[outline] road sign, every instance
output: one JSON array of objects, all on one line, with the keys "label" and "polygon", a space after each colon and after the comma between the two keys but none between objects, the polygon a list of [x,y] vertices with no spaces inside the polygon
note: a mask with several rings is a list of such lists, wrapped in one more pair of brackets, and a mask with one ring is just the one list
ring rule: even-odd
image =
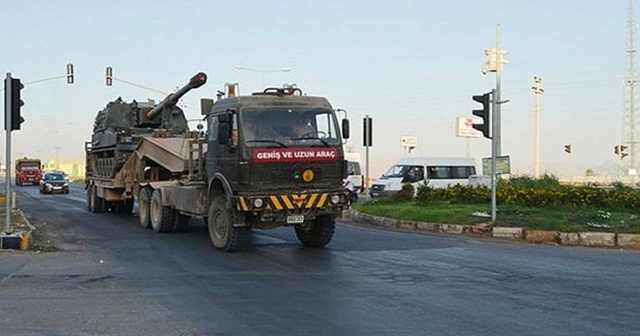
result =
[{"label": "road sign", "polygon": [[417,137],[415,136],[411,136],[403,135],[401,138],[401,143],[403,147],[414,147],[414,149],[417,145]]},{"label": "road sign", "polygon": [[482,136],[482,132],[479,131],[473,128],[473,117],[457,117],[456,128],[456,136],[459,137],[477,138]]},{"label": "road sign", "polygon": [[[496,174],[510,174],[510,156],[500,156],[496,158]],[[482,175],[491,175],[491,157],[487,158],[482,158]]]}]

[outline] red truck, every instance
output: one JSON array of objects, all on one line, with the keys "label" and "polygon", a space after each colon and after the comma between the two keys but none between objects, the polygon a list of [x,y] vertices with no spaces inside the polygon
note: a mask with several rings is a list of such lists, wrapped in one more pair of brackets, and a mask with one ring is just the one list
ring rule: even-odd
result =
[{"label": "red truck", "polygon": [[34,159],[24,157],[26,158],[17,159],[15,165],[15,182],[18,186],[22,185],[26,183],[30,183],[33,185],[39,184],[42,176],[41,163],[41,159]]}]

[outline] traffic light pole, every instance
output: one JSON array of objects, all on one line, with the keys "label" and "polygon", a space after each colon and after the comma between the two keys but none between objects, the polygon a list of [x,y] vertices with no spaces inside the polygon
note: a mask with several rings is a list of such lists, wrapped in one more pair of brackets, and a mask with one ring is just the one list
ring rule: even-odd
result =
[{"label": "traffic light pole", "polygon": [[11,189],[11,133],[13,128],[12,121],[12,80],[11,73],[7,73],[5,81],[5,121],[6,137],[5,180],[6,193],[5,196],[5,204],[6,208],[5,213],[5,233],[10,234],[11,232]]},{"label": "traffic light pole", "polygon": [[491,115],[491,124],[492,129],[491,132],[492,136],[491,157],[491,220],[492,224],[496,222],[497,195],[496,191],[497,187],[496,164],[496,159],[498,155],[499,151],[499,137],[496,137],[499,128],[498,124],[499,120],[499,116],[495,113],[496,109],[499,105],[496,95],[497,90],[493,89],[491,93],[491,97],[493,98],[493,102],[492,106],[493,108]]}]

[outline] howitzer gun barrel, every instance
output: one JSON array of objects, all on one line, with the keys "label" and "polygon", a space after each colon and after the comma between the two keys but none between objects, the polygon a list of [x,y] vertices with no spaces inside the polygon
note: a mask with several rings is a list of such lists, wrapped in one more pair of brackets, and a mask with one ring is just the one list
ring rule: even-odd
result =
[{"label": "howitzer gun barrel", "polygon": [[164,108],[170,108],[176,105],[180,98],[188,92],[193,89],[198,88],[206,83],[207,79],[207,75],[203,72],[199,72],[191,78],[187,84],[174,93],[168,95],[162,102],[146,113],[146,117],[151,120],[161,113]]}]

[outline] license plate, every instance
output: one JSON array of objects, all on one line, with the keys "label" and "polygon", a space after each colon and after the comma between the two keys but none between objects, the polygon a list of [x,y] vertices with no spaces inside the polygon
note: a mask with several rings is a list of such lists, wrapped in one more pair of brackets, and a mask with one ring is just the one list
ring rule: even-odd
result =
[{"label": "license plate", "polygon": [[304,221],[304,216],[302,215],[289,215],[291,216],[287,216],[287,223],[290,224],[296,224],[303,223]]},{"label": "license plate", "polygon": [[59,190],[63,187],[53,187],[54,190]]}]

